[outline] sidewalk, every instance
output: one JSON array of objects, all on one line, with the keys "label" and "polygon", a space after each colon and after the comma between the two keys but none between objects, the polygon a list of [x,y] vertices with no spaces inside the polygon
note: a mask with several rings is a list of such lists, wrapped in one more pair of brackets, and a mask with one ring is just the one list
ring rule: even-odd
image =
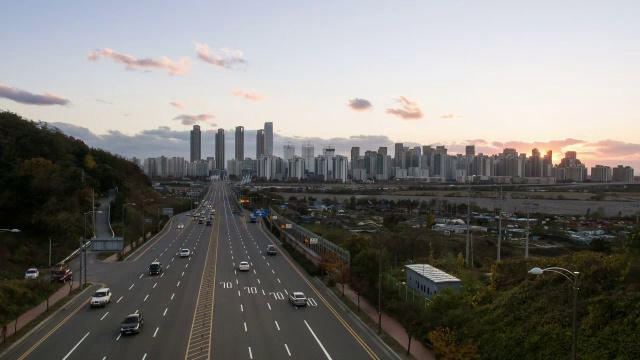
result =
[{"label": "sidewalk", "polygon": [[[382,329],[393,338],[406,350],[408,343],[408,335],[400,323],[382,312]],[[430,352],[424,345],[415,339],[412,339],[411,344],[411,349],[410,353],[417,359],[422,360],[436,360],[435,355]],[[377,323],[378,321],[378,313],[376,308],[371,305],[361,296],[360,299],[360,310],[365,313]],[[345,296],[355,304],[358,302],[356,293],[345,284],[344,292]],[[342,284],[336,284],[336,288],[342,291]]]},{"label": "sidewalk", "polygon": [[[21,329],[47,310],[47,301],[45,301],[21,315],[17,319],[6,324],[7,330],[7,338],[15,333],[16,331]],[[49,297],[49,306],[52,306],[65,297],[71,292],[69,285],[66,283],[61,288]],[[73,290],[79,287],[79,282],[72,282]],[[0,343],[3,343],[3,336],[0,336]]]}]

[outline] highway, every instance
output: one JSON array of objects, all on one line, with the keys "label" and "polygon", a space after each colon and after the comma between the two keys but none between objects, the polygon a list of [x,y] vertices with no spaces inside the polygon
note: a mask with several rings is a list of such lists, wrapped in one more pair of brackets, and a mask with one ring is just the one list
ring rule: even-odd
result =
[{"label": "highway", "polygon": [[[232,211],[236,206],[226,183],[216,182],[205,198],[216,210],[212,226],[202,225],[185,215],[176,215],[163,231],[129,257],[127,261],[114,263],[90,262],[89,281],[96,284],[5,355],[8,359],[258,359],[399,359],[396,355],[337,301],[333,295],[316,280],[310,277],[269,237],[262,225],[248,222],[248,217]],[[141,313],[144,318],[144,325],[140,334],[120,336],[119,323],[130,313]],[[88,302],[92,293],[103,285],[109,287],[113,293],[112,302],[103,308],[91,308]],[[309,300],[309,307],[295,307],[287,300],[292,291],[302,291]],[[152,261],[162,262],[164,270],[161,275],[149,275],[147,268]],[[250,261],[251,270],[243,272],[236,270],[240,261]],[[276,244],[278,255],[268,256],[265,252],[267,244]],[[181,248],[193,250],[190,258],[179,258],[178,253]],[[209,213],[203,202],[200,212]],[[177,229],[177,223],[184,223],[184,229]]]}]

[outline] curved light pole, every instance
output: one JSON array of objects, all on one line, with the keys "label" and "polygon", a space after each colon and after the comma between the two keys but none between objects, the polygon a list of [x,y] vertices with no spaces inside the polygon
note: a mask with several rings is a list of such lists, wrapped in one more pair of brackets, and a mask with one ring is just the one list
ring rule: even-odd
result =
[{"label": "curved light pole", "polygon": [[577,308],[578,290],[579,272],[573,272],[569,270],[563,268],[557,267],[552,267],[543,269],[536,267],[528,271],[529,274],[539,275],[545,272],[552,272],[557,273],[563,276],[572,283],[574,292],[573,307],[573,322],[572,345],[572,359],[575,360],[576,358],[577,346]]},{"label": "curved light pole", "polygon": [[83,273],[84,275],[84,284],[88,281],[86,279],[87,267],[86,254],[85,243],[87,239],[86,228],[86,219],[88,214],[102,213],[103,211],[91,210],[83,213],[84,227],[84,236],[82,240],[81,238],[80,245],[79,253],[80,259],[80,289],[82,290],[84,285],[83,285]]},{"label": "curved light pole", "polygon": [[15,229],[0,229],[0,232],[7,232],[18,233],[22,231],[18,229],[17,229],[13,228]]},{"label": "curved light pole", "polygon": [[124,256],[125,252],[126,254],[125,235],[125,206],[129,205],[130,206],[134,206],[137,204],[133,203],[124,203],[122,206],[122,231],[123,247],[123,251],[122,255]]}]

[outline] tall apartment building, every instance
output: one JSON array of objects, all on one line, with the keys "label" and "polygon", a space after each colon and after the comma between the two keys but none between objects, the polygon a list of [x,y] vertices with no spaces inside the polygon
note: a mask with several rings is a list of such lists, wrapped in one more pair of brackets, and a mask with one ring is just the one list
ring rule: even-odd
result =
[{"label": "tall apartment building", "polygon": [[225,134],[224,129],[219,129],[215,135],[215,151],[216,169],[221,170],[225,170]]},{"label": "tall apartment building", "polygon": [[634,181],[634,169],[629,166],[618,165],[618,166],[612,169],[612,181],[621,182],[630,182]]},{"label": "tall apartment building", "polygon": [[350,164],[351,172],[353,175],[353,169],[357,169],[359,168],[358,163],[359,158],[360,160],[360,147],[352,147],[351,149]]},{"label": "tall apartment building", "polygon": [[244,127],[242,126],[237,126],[235,130],[235,159],[240,161],[244,160]]},{"label": "tall apartment building", "polygon": [[266,155],[273,156],[273,122],[265,122],[264,126],[265,142],[266,151]]},{"label": "tall apartment building", "polygon": [[258,131],[257,129],[256,142],[256,159],[260,158],[261,156],[266,155],[266,140],[265,133],[263,129],[259,129]]},{"label": "tall apartment building", "polygon": [[595,165],[597,166],[591,168],[591,181],[594,182],[611,182],[612,180],[612,171],[611,167],[602,165]]},{"label": "tall apartment building", "polygon": [[295,145],[288,144],[283,146],[283,155],[284,153],[283,159],[285,162],[290,160],[294,158],[295,154]]},{"label": "tall apartment building", "polygon": [[379,154],[381,154],[385,156],[388,155],[387,151],[387,147],[379,147],[378,151],[376,152]]},{"label": "tall apartment building", "polygon": [[395,152],[394,153],[394,167],[402,168],[404,163],[404,148],[403,143],[395,143],[394,148]]},{"label": "tall apartment building", "polygon": [[196,161],[201,160],[201,131],[199,125],[194,125],[190,133],[190,161],[192,162]]},{"label": "tall apartment building", "polygon": [[304,160],[305,170],[307,173],[315,173],[316,171],[315,164],[314,160],[315,156],[314,146],[310,144],[306,144],[308,145],[302,145],[302,157]]}]

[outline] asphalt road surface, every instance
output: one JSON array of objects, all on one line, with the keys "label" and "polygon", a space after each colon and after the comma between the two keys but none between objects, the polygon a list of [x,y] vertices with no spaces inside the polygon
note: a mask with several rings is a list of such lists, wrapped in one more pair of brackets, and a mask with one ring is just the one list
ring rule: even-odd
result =
[{"label": "asphalt road surface", "polygon": [[[353,316],[315,279],[309,277],[278,245],[278,255],[268,257],[265,252],[267,244],[274,244],[260,223],[248,223],[248,215],[232,211],[236,206],[226,183],[218,182],[213,184],[198,211],[209,217],[208,203],[215,212],[211,227],[193,220],[191,216],[179,215],[173,218],[164,230],[129,257],[127,261],[113,263],[89,262],[88,281],[101,285],[94,285],[5,355],[7,359],[286,359],[400,359],[358,320]],[[139,335],[120,335],[120,322],[131,313],[143,314],[144,324]],[[88,302],[92,293],[102,286],[108,286],[113,293],[112,302],[104,307],[91,308]],[[309,306],[295,307],[287,300],[292,291],[301,291],[309,298]],[[150,275],[147,269],[152,260],[162,262],[164,270],[161,275]],[[248,261],[251,267],[249,271],[238,272],[239,261]],[[178,254],[181,248],[189,248],[193,255],[181,259]],[[179,223],[185,224],[184,229],[176,228]]]}]

